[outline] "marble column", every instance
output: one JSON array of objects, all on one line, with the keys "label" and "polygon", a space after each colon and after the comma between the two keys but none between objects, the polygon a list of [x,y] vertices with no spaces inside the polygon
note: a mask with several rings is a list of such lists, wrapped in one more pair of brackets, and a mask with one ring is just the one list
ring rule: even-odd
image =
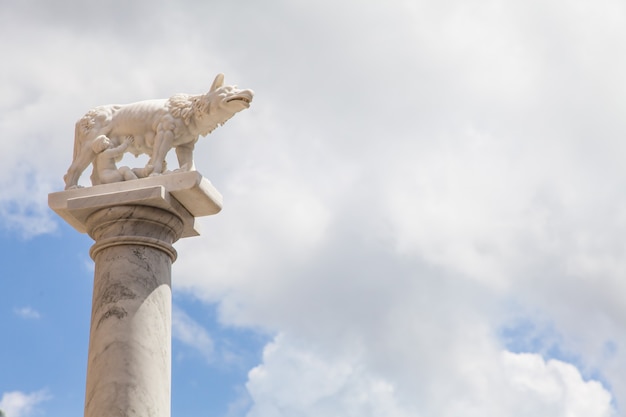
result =
[{"label": "marble column", "polygon": [[49,194],[49,206],[79,231],[88,233],[95,241],[90,251],[95,267],[85,402],[85,417],[170,417],[171,347],[171,266],[178,256],[172,244],[180,238],[198,234],[194,224],[195,217],[217,213],[221,208],[221,196],[198,172],[174,174]]}]

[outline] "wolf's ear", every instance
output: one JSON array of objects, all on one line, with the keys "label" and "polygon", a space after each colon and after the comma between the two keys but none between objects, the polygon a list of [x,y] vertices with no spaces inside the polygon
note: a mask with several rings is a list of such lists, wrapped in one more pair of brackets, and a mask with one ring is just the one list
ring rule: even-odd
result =
[{"label": "wolf's ear", "polygon": [[213,92],[219,88],[223,86],[224,82],[224,74],[220,73],[219,73],[216,77],[209,91],[209,92]]}]

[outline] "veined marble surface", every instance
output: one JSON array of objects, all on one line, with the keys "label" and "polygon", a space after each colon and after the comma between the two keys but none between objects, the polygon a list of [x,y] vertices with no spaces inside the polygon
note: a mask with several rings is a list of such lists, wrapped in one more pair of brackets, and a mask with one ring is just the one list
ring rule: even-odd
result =
[{"label": "veined marble surface", "polygon": [[152,206],[175,212],[184,221],[184,228],[182,237],[195,236],[200,233],[195,226],[195,217],[217,214],[222,208],[223,197],[213,185],[197,171],[174,173],[140,179],[62,191],[49,194],[48,201],[50,208],[81,233],[87,233],[86,224],[88,216],[100,208],[117,206],[125,204]]}]

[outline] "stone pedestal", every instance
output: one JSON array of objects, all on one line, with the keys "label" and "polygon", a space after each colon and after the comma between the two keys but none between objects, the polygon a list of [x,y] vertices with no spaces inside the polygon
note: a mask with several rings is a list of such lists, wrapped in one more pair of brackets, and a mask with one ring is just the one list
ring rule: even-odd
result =
[{"label": "stone pedestal", "polygon": [[95,263],[95,268],[86,388],[85,417],[170,417],[171,346],[171,266],[177,255],[172,245],[178,238],[198,235],[194,223],[195,217],[214,214],[221,210],[221,195],[198,172],[187,172],[49,194],[49,206],[80,232],[87,232],[96,241],[89,252]]}]

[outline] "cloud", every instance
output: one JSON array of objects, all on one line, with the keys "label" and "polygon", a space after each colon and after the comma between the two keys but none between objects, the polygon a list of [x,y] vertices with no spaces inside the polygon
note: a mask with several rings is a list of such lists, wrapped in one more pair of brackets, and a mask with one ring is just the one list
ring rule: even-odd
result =
[{"label": "cloud", "polygon": [[28,394],[23,392],[17,391],[7,392],[3,393],[0,402],[0,409],[5,413],[6,417],[28,417],[32,415],[36,412],[38,404],[47,400],[51,399],[51,396],[44,390]]},{"label": "cloud", "polygon": [[[269,329],[286,337],[250,376],[249,386],[258,415],[277,415],[285,401],[295,414],[316,401],[290,389],[300,375],[344,381],[345,375],[317,375],[325,362],[353,371],[375,386],[392,387],[385,398],[402,412],[418,415],[455,415],[448,398],[458,398],[457,406],[467,403],[486,415],[514,415],[525,394],[532,410],[569,410],[576,415],[584,415],[567,391],[580,389],[601,416],[611,414],[610,398],[620,399],[626,392],[616,371],[622,363],[621,354],[607,352],[607,343],[624,344],[619,327],[625,313],[618,300],[622,289],[624,198],[614,190],[624,189],[622,123],[614,116],[616,95],[610,88],[622,84],[616,67],[626,69],[621,59],[608,52],[623,29],[604,13],[616,5],[606,1],[598,12],[576,7],[562,11],[555,3],[502,6],[460,2],[408,6],[395,2],[379,14],[365,5],[348,30],[333,39],[351,46],[316,54],[323,62],[311,70],[296,60],[302,106],[283,106],[280,100],[290,101],[282,86],[271,89],[260,118],[240,128],[247,134],[219,146],[230,147],[237,168],[225,168],[215,183],[226,197],[224,212],[202,222],[207,237],[179,243],[178,283],[206,301],[219,301],[222,321],[233,325]],[[559,332],[558,350],[578,359],[572,364],[547,356],[512,356],[524,364],[520,370],[501,353],[505,344],[497,330],[521,318]],[[552,403],[546,391],[525,393],[514,382],[534,366],[535,359],[546,368],[532,376],[553,383],[560,378],[569,378],[559,392],[565,399]],[[313,7],[298,23],[332,30],[334,24],[351,20],[340,7],[332,17],[322,18]],[[391,11],[400,12],[392,30],[364,32],[358,26],[377,19],[388,19]],[[353,77],[338,77],[330,70],[316,77],[315,69],[340,61],[338,72],[353,68]],[[298,373],[272,363],[284,356],[302,364]],[[339,389],[330,402],[336,405],[349,397],[348,391]],[[489,409],[489,391],[498,392],[502,400]],[[307,31],[293,28],[297,41],[305,40]],[[600,375],[606,386],[588,380],[589,375]],[[604,66],[584,58],[592,52]],[[610,76],[595,77],[605,68],[611,67]],[[366,48],[349,39],[361,35]],[[264,391],[261,381],[277,384]],[[367,53],[379,59],[368,66]],[[361,354],[358,363],[344,358]]]},{"label": "cloud", "polygon": [[[264,416],[293,415],[329,416],[331,415],[362,416],[391,415],[399,417],[413,415],[408,413],[399,406],[393,386],[383,379],[370,376],[358,363],[358,359],[330,360],[326,357],[320,357],[308,349],[300,349],[289,342],[285,336],[281,335],[265,348],[262,365],[250,370],[247,388],[253,400],[253,404],[247,415],[251,417]],[[281,380],[298,380],[297,384],[282,384]]]},{"label": "cloud", "polygon": [[14,313],[18,315],[20,317],[26,319],[39,319],[41,318],[41,314],[36,310],[31,307],[27,306],[26,307],[18,308],[14,308]]},{"label": "cloud", "polygon": [[512,404],[504,408],[517,410],[516,415],[539,415],[586,416],[612,416],[615,412],[611,403],[611,394],[597,381],[584,381],[579,372],[573,365],[556,360],[544,361],[539,355],[529,354],[515,354],[508,352],[503,352],[501,359],[503,363],[508,387],[503,394],[506,399],[509,392],[517,396]]},{"label": "cloud", "polygon": [[[545,361],[537,354],[519,354],[503,351],[481,361],[468,361],[453,375],[447,375],[442,384],[435,391],[429,401],[418,391],[412,393],[400,388],[403,382],[391,376],[385,377],[372,371],[363,361],[364,357],[358,351],[340,358],[321,355],[284,335],[280,335],[264,350],[263,363],[250,371],[247,387],[254,402],[247,417],[289,415],[312,416],[377,416],[381,415],[400,416],[431,415],[457,417],[514,415],[518,417],[542,415],[559,416],[585,416],[608,417],[614,414],[610,393],[597,381],[584,381],[575,366],[556,360]],[[413,385],[421,384],[419,380],[427,379],[431,383],[434,375],[425,374],[418,369],[407,369],[412,373]],[[282,381],[297,381],[297,384],[286,384]]]}]

